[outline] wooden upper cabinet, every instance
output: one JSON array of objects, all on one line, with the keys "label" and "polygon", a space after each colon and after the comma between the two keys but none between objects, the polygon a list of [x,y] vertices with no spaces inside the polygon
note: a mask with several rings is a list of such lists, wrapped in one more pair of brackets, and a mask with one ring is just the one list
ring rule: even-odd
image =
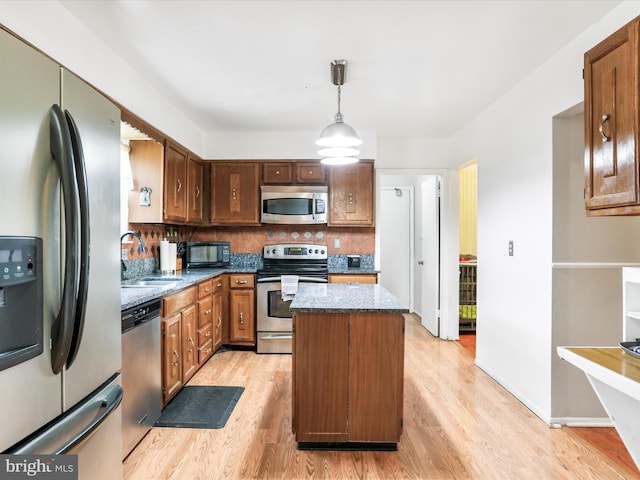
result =
[{"label": "wooden upper cabinet", "polygon": [[229,224],[242,225],[259,225],[259,201],[260,165],[255,162],[226,162],[212,161],[211,166],[211,223],[217,225]]},{"label": "wooden upper cabinet", "polygon": [[640,57],[639,42],[640,16],[585,53],[584,59],[585,107],[585,203],[588,216],[603,215],[640,215],[640,199],[638,150],[639,84],[638,62]]},{"label": "wooden upper cabinet", "polygon": [[174,145],[167,141],[165,145],[165,166],[164,189],[164,221],[181,223],[187,221],[187,191],[188,187],[187,174],[187,152]]},{"label": "wooden upper cabinet", "polygon": [[163,214],[163,187],[164,165],[164,146],[154,140],[133,140],[129,140],[129,157],[131,166],[134,190],[128,192],[128,221],[132,223],[162,223],[164,219]]},{"label": "wooden upper cabinet", "polygon": [[351,165],[332,167],[329,172],[329,226],[365,226],[370,227],[374,225],[374,200],[373,177],[374,171],[372,162],[361,162]]},{"label": "wooden upper cabinet", "polygon": [[264,162],[262,166],[262,183],[266,185],[271,184],[291,184],[293,181],[293,163]]},{"label": "wooden upper cabinet", "polygon": [[264,161],[262,164],[262,185],[275,185],[312,184],[322,185],[326,184],[326,166],[319,162],[307,161]]},{"label": "wooden upper cabinet", "polygon": [[187,222],[193,224],[203,224],[203,219],[203,164],[198,160],[190,156],[188,157],[187,177]]},{"label": "wooden upper cabinet", "polygon": [[326,184],[326,166],[318,162],[300,162],[295,164],[295,182],[299,184]]}]

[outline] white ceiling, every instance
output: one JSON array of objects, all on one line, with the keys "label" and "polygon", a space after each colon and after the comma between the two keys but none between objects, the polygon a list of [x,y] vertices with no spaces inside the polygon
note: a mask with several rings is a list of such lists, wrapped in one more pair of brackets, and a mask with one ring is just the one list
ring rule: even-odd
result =
[{"label": "white ceiling", "polygon": [[61,4],[157,88],[204,131],[319,131],[331,122],[337,109],[337,91],[330,78],[330,62],[336,59],[348,59],[347,80],[342,90],[342,111],[346,121],[358,131],[374,132],[379,135],[442,138],[452,134],[616,5],[619,1],[580,0],[526,1],[303,1],[168,1],[73,1],[61,0]]}]

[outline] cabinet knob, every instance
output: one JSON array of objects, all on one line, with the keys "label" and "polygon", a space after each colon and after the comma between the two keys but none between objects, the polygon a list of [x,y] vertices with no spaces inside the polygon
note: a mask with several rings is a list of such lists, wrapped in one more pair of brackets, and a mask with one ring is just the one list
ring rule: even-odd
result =
[{"label": "cabinet knob", "polygon": [[236,188],[233,188],[231,193],[232,195],[232,199],[237,199],[237,192]]},{"label": "cabinet knob", "polygon": [[178,351],[177,350],[173,350],[175,351],[173,352],[176,357],[177,361],[178,360],[180,359],[180,355]]},{"label": "cabinet knob", "polygon": [[353,204],[353,195],[354,194],[350,193],[348,195],[348,200],[349,204]]},{"label": "cabinet knob", "polygon": [[181,181],[178,177],[177,182],[177,192],[181,192],[182,184],[181,185]]},{"label": "cabinet knob", "polygon": [[222,285],[221,281],[220,283],[219,281],[216,285],[217,287],[221,287]]},{"label": "cabinet knob", "polygon": [[278,170],[274,173],[276,173],[276,175],[280,175],[280,171]]},{"label": "cabinet knob", "polygon": [[205,311],[205,315],[209,315],[211,313],[211,309],[208,309]]},{"label": "cabinet knob", "polygon": [[246,284],[249,282],[246,280],[236,280],[236,284]]},{"label": "cabinet knob", "polygon": [[240,312],[239,317],[239,323],[242,324],[244,323],[243,316],[243,312]]},{"label": "cabinet knob", "polygon": [[199,198],[200,194],[200,190],[198,186],[196,186],[196,190],[195,197],[196,199]]},{"label": "cabinet knob", "polygon": [[210,290],[207,286],[205,289],[205,293],[209,293]]},{"label": "cabinet knob", "polygon": [[311,170],[309,170],[308,174],[311,175],[313,175],[313,171]]},{"label": "cabinet knob", "polygon": [[210,337],[211,336],[211,332],[207,332],[205,335],[205,337]]}]

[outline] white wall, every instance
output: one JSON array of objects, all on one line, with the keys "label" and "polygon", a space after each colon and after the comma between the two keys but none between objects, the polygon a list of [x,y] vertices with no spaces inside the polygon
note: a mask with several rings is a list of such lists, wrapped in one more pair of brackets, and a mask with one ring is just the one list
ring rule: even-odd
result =
[{"label": "white wall", "polygon": [[131,67],[57,2],[51,1],[7,1],[3,0],[0,5],[0,23],[64,66],[150,124],[200,156],[204,155],[202,133],[195,124],[171,103],[150,83],[145,80]]},{"label": "white wall", "polygon": [[[640,5],[636,2],[624,2],[562,50],[450,139],[451,155],[461,163],[470,158],[477,157],[479,170],[478,185],[478,256],[485,267],[478,270],[478,315],[476,364],[495,378],[539,416],[549,422],[551,417],[551,401],[552,333],[552,120],[555,115],[581,102],[583,98],[582,65],[584,52],[640,13]],[[509,239],[515,242],[515,254],[510,258],[507,249]]]}]

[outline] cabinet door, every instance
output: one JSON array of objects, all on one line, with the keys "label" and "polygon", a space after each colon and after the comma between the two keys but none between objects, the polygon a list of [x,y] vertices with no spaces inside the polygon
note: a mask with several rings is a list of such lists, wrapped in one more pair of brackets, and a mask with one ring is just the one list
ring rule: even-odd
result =
[{"label": "cabinet door", "polygon": [[326,166],[318,162],[314,163],[308,162],[295,163],[295,181],[299,184],[326,184]]},{"label": "cabinet door", "polygon": [[221,291],[213,295],[213,343],[212,348],[214,353],[222,344],[222,324],[223,306],[222,308],[223,296]]},{"label": "cabinet door", "polygon": [[259,164],[248,162],[212,162],[211,168],[212,172],[211,177],[212,186],[211,203],[211,223],[219,225],[229,224],[240,225],[259,225]]},{"label": "cabinet door", "polygon": [[[130,150],[130,161],[135,188],[128,192],[128,222],[133,223],[163,223],[163,212],[164,146],[153,140],[129,140]],[[143,188],[150,190],[147,196],[140,193]]]},{"label": "cabinet door", "polygon": [[181,315],[179,313],[162,320],[162,380],[163,402],[166,404],[181,388],[183,384],[182,378],[182,334]]},{"label": "cabinet door", "polygon": [[230,290],[230,339],[231,343],[255,344],[255,328],[254,324],[255,318],[255,312],[254,301],[255,295],[253,290],[243,289]]},{"label": "cabinet door", "polygon": [[297,442],[343,442],[348,440],[349,363],[348,359],[349,343],[349,314],[328,314],[319,319],[317,314],[295,313],[294,318],[293,364],[295,368],[293,375],[293,427]]},{"label": "cabinet door", "polygon": [[368,162],[339,167],[330,170],[329,192],[330,196],[329,226],[373,226],[373,164]]},{"label": "cabinet door", "polygon": [[197,330],[196,308],[193,305],[182,310],[182,360],[183,384],[186,384],[190,378],[194,375],[198,367]]},{"label": "cabinet door", "polygon": [[[638,163],[638,60],[639,22],[635,20],[618,31],[585,54],[584,62],[585,100],[585,204],[589,215],[616,214],[640,214]],[[597,211],[597,209],[613,209],[608,211]]]},{"label": "cabinet door", "polygon": [[187,194],[187,222],[194,224],[201,224],[203,220],[203,164],[190,157],[189,156],[188,163]]},{"label": "cabinet door", "polygon": [[349,441],[360,442],[398,442],[402,431],[404,338],[404,317],[400,314],[351,314],[350,319],[349,368]]},{"label": "cabinet door", "polygon": [[185,222],[187,217],[187,153],[181,150],[177,147],[167,142],[165,146],[164,213],[165,221],[180,222]]},{"label": "cabinet door", "polygon": [[293,181],[293,163],[275,162],[265,162],[262,166],[262,183],[266,185],[269,184],[291,184]]}]

